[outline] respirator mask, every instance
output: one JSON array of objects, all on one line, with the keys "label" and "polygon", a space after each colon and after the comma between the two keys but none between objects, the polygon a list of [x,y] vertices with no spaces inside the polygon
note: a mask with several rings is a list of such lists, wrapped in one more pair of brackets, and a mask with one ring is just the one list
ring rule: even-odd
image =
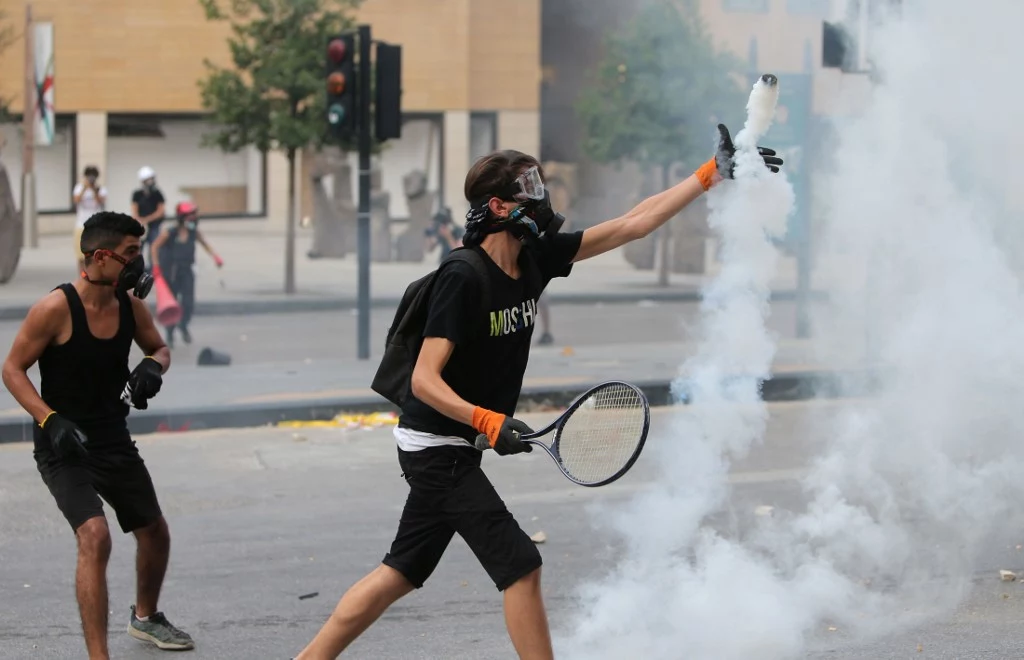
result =
[{"label": "respirator mask", "polygon": [[509,215],[509,221],[523,227],[535,237],[558,232],[564,222],[564,217],[553,211],[550,202],[550,192],[546,188],[537,166],[532,166],[519,175],[506,192],[511,199],[520,204]]},{"label": "respirator mask", "polygon": [[559,232],[565,218],[551,208],[550,193],[546,188],[537,166],[533,166],[522,172],[511,184],[504,189],[496,192],[493,196],[509,201],[516,201],[518,205],[507,218],[496,219],[489,213],[486,199],[474,205],[467,215],[467,234],[480,232],[485,234],[506,230],[519,239],[534,239]]},{"label": "respirator mask", "polygon": [[145,299],[152,289],[154,282],[153,276],[146,272],[143,258],[140,254],[129,261],[112,251],[106,250],[97,250],[90,254],[102,252],[124,266],[115,281],[105,280],[91,280],[85,272],[81,273],[84,279],[94,285],[113,286],[118,290],[126,293],[131,291],[136,298]]}]

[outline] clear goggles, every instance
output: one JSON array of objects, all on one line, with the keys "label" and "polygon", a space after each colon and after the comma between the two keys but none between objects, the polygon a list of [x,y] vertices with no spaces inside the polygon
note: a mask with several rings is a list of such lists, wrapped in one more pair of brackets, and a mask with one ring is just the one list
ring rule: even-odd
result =
[{"label": "clear goggles", "polygon": [[512,186],[513,191],[512,196],[515,201],[522,202],[543,200],[545,197],[545,186],[537,166],[532,166],[519,175]]}]

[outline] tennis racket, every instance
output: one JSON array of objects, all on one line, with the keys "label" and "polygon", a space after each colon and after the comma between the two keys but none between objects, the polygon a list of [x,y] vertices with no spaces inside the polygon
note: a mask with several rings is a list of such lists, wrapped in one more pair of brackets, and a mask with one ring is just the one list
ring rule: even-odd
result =
[{"label": "tennis racket", "polygon": [[[643,448],[649,431],[650,413],[648,400],[641,390],[630,384],[617,381],[609,381],[596,386],[578,397],[563,414],[541,431],[519,436],[522,441],[543,448],[569,480],[579,485],[593,487],[610,484],[624,475],[634,464]],[[475,446],[482,451],[491,448],[487,436],[482,434],[477,437]],[[554,437],[550,445],[538,439],[554,431]]]}]

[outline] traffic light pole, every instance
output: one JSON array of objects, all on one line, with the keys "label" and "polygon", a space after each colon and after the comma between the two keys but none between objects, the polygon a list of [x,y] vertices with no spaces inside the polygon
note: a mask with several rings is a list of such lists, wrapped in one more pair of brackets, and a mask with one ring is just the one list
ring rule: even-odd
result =
[{"label": "traffic light pole", "polygon": [[358,29],[359,59],[358,68],[358,134],[359,168],[357,242],[358,250],[358,316],[357,320],[358,358],[364,360],[370,358],[370,233],[371,159],[371,120],[370,113],[371,91],[371,30],[369,25],[361,25]]}]

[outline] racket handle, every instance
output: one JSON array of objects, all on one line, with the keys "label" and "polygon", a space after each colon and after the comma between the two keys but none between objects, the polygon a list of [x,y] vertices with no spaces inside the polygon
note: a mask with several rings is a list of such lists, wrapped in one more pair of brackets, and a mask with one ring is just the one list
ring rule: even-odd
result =
[{"label": "racket handle", "polygon": [[491,448],[488,438],[486,434],[479,434],[476,439],[475,444],[476,448],[481,451],[485,451]]}]

